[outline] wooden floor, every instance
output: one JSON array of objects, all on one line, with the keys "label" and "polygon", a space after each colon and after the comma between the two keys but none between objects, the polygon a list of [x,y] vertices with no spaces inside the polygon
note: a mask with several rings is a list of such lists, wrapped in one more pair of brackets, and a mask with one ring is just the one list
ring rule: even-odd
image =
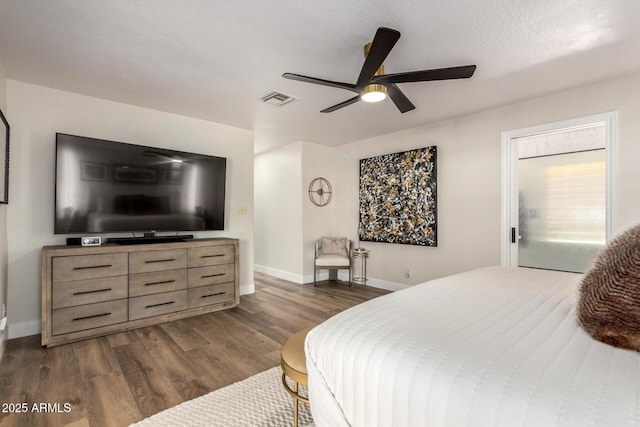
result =
[{"label": "wooden floor", "polygon": [[[47,349],[40,347],[40,335],[8,341],[0,367],[0,426],[126,426],[165,409],[243,379],[279,364],[280,349],[288,337],[300,329],[312,326],[351,306],[387,293],[383,290],[369,287],[346,287],[344,283],[322,282],[315,288],[311,285],[297,285],[256,272],[255,277],[256,294],[241,297],[240,306],[233,309]],[[16,413],[16,409],[26,409],[26,413]]]}]

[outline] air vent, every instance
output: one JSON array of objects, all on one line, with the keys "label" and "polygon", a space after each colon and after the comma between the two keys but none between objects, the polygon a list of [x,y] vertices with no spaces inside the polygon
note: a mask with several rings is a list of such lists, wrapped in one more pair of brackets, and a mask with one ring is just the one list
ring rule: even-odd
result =
[{"label": "air vent", "polygon": [[261,97],[262,101],[269,104],[277,106],[282,106],[291,102],[295,100],[295,98],[280,92],[274,90]]}]

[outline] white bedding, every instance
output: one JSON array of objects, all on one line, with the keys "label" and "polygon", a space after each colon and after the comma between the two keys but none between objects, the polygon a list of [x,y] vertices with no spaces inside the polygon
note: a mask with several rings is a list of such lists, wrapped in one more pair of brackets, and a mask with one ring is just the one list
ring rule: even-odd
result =
[{"label": "white bedding", "polygon": [[577,325],[575,313],[576,293],[581,274],[503,267],[490,267],[435,280],[364,303],[337,315],[312,330],[305,343],[312,413],[317,427],[462,426],[577,426],[640,426],[640,354],[612,347],[594,340]]}]

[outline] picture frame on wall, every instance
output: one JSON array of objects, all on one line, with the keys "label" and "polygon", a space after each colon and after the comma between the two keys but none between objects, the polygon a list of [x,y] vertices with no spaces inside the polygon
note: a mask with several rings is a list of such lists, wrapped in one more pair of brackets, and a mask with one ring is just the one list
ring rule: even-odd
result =
[{"label": "picture frame on wall", "polygon": [[360,160],[359,197],[359,240],[373,242],[403,244],[437,247],[437,176],[436,172],[437,160],[437,146],[431,146],[422,148],[377,156]]},{"label": "picture frame on wall", "polygon": [[0,203],[4,204],[8,204],[9,186],[9,156],[10,134],[10,126],[3,112],[0,109],[0,118],[2,122],[2,131],[0,132],[0,136],[3,146],[0,146],[0,175],[3,180],[0,184]]},{"label": "picture frame on wall", "polygon": [[81,179],[89,181],[108,181],[108,165],[104,164],[97,163],[85,161],[81,161]]},{"label": "picture frame on wall", "polygon": [[153,168],[140,167],[124,165],[120,165],[118,166],[114,166],[113,171],[113,181],[117,183],[120,182],[146,184],[157,184],[158,180],[158,170]]}]

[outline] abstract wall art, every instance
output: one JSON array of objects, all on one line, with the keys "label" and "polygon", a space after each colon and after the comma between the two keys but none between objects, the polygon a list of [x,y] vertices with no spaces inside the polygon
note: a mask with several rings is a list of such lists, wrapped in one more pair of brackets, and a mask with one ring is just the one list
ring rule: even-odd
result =
[{"label": "abstract wall art", "polygon": [[359,239],[365,241],[429,246],[433,247],[437,246],[437,225],[436,170],[437,146],[423,148],[373,157],[360,160],[359,195]]}]

